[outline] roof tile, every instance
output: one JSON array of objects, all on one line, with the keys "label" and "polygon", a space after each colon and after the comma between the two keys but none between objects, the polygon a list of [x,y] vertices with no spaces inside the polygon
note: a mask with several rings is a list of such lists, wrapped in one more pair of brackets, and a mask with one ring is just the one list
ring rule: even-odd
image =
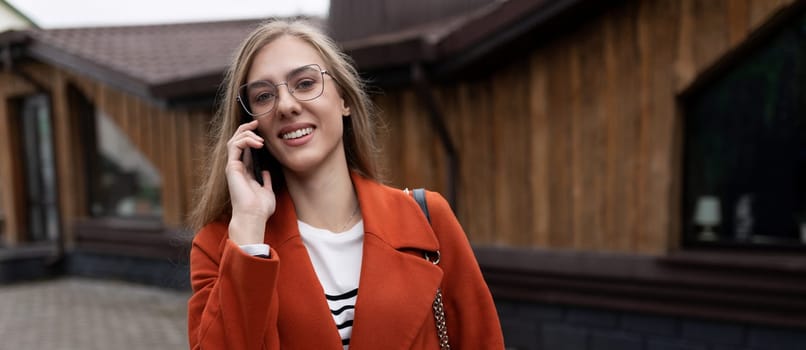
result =
[{"label": "roof tile", "polygon": [[225,70],[235,50],[240,43],[261,21],[256,19],[234,21],[115,27],[98,27],[39,30],[30,31],[34,41],[75,57],[90,65],[122,74],[147,85],[156,85],[188,79]]}]

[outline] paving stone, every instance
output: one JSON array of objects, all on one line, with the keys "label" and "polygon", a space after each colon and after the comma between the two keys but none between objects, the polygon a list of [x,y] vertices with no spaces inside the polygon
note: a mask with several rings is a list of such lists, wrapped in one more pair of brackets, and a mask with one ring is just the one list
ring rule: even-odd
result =
[{"label": "paving stone", "polygon": [[0,337],[3,349],[57,349],[70,350],[133,349],[137,350],[174,349],[187,349],[186,303],[190,293],[114,281],[106,281],[77,278],[62,278],[58,279],[0,286]]}]

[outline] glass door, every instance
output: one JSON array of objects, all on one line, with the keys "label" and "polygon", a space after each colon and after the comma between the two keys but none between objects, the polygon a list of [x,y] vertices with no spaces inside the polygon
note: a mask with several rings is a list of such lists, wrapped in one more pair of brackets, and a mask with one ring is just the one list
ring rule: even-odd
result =
[{"label": "glass door", "polygon": [[43,93],[24,98],[22,106],[22,113],[23,159],[25,166],[25,172],[27,199],[28,230],[29,234],[28,241],[57,241],[59,232],[59,219],[57,197],[56,176],[49,97]]}]

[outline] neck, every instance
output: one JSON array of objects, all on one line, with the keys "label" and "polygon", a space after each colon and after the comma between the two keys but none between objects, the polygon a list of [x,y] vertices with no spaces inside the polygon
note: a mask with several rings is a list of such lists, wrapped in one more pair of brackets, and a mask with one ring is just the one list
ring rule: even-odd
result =
[{"label": "neck", "polygon": [[312,226],[329,230],[335,232],[340,232],[360,219],[360,213],[356,213],[358,202],[346,163],[313,173],[303,177],[298,175],[286,173],[286,185],[294,204],[298,219]]}]

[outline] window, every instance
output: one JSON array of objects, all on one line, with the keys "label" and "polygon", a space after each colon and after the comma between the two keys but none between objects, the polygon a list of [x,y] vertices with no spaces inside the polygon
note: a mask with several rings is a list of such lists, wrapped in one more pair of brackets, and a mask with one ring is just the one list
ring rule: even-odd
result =
[{"label": "window", "polygon": [[24,97],[19,101],[21,105],[21,128],[23,161],[25,169],[25,180],[28,239],[32,241],[54,241],[58,238],[59,226],[59,216],[58,212],[55,163],[52,134],[50,98],[47,94],[37,94]]},{"label": "window", "polygon": [[93,166],[95,184],[91,184],[92,188],[91,212],[94,217],[149,217],[160,218],[162,214],[161,201],[161,178],[159,172],[144,155],[139,152],[137,148],[126,135],[108,115],[98,110],[95,114],[95,131],[97,154]]},{"label": "window", "polygon": [[721,72],[718,76],[687,94],[683,99],[685,115],[683,199],[684,235],[686,244],[740,245],[788,247],[806,247],[806,14],[801,12],[741,58]]}]

